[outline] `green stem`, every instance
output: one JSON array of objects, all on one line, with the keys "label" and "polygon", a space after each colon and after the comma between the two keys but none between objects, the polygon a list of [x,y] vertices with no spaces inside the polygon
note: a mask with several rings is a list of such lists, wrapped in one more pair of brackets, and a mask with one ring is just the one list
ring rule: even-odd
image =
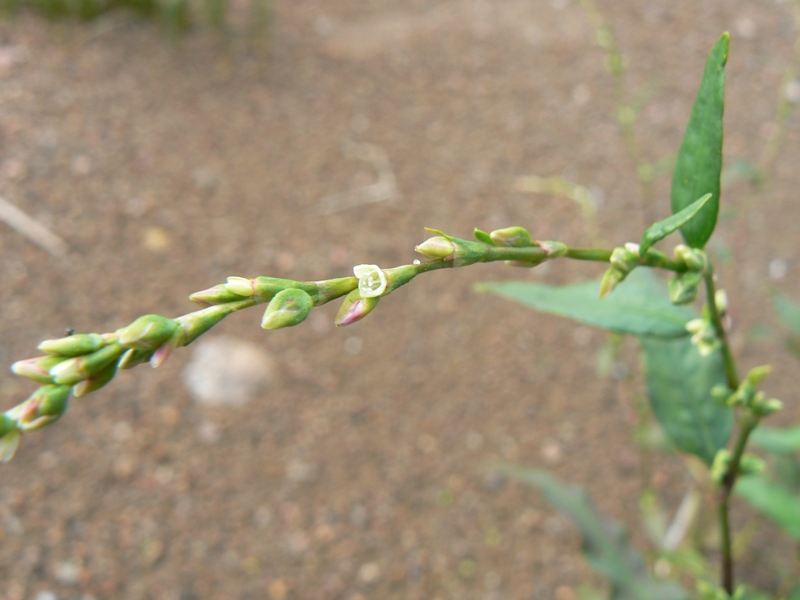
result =
[{"label": "green stem", "polygon": [[739,385],[739,381],[735,362],[721,317],[716,305],[715,296],[716,294],[713,271],[713,267],[710,266],[704,277],[707,293],[707,304],[710,318],[715,330],[717,336],[721,344],[721,351],[723,356],[725,373],[729,389],[736,390]]},{"label": "green stem", "polygon": [[722,556],[721,573],[722,586],[730,596],[734,591],[734,569],[731,536],[729,520],[729,510],[730,498],[738,476],[740,463],[750,435],[757,426],[760,419],[748,411],[739,423],[740,428],[728,469],[722,481],[718,494],[718,510],[721,533],[721,552]]},{"label": "green stem", "polygon": [[[718,495],[718,511],[721,534],[721,584],[728,594],[732,595],[734,590],[734,569],[729,516],[730,498],[736,482],[742,457],[750,434],[758,423],[758,418],[747,412],[739,423],[739,432],[727,471],[722,481]],[[734,390],[740,386],[735,361],[719,311],[716,305],[716,292],[714,280],[713,268],[710,264],[708,272],[704,274],[709,316],[721,345],[725,374],[729,389]]]},{"label": "green stem", "polygon": [[581,260],[603,262],[608,262],[613,251],[608,249],[597,249],[575,248],[569,248],[565,256],[572,259]]}]

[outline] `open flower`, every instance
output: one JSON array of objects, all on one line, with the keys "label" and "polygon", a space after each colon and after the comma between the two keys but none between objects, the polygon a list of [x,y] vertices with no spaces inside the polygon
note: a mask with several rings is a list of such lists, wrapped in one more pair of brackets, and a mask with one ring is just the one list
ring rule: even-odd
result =
[{"label": "open flower", "polygon": [[388,282],[386,275],[377,265],[369,265],[364,264],[353,267],[354,275],[359,279],[358,287],[361,298],[372,298],[381,296],[386,290]]}]

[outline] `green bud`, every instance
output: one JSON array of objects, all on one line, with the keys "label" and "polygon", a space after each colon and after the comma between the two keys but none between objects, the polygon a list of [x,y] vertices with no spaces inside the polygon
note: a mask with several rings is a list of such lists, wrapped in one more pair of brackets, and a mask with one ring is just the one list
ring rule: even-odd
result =
[{"label": "green bud", "polygon": [[544,249],[546,253],[546,259],[553,259],[561,257],[565,255],[569,249],[567,245],[561,242],[555,241],[543,241],[539,242],[535,242],[534,245],[537,245]]},{"label": "green bud", "polygon": [[751,407],[754,413],[760,417],[765,417],[782,409],[784,404],[779,400],[774,398],[768,399],[760,398],[756,398]]},{"label": "green bud", "polygon": [[51,368],[50,373],[53,377],[56,384],[73,385],[85,379],[99,375],[108,365],[116,361],[126,352],[126,348],[120,344],[112,344],[92,353],[84,356],[67,359]]},{"label": "green bud", "polygon": [[227,283],[223,285],[227,290],[241,297],[252,297],[255,293],[255,283],[253,280],[245,278],[232,276],[227,278]]},{"label": "green bud", "polygon": [[747,374],[746,379],[754,386],[758,386],[765,377],[771,372],[772,368],[770,365],[763,365],[752,368]]},{"label": "green bud", "polygon": [[37,430],[49,425],[59,419],[67,409],[71,388],[67,385],[47,385],[37,389],[30,398],[13,410],[19,409],[17,419],[17,427],[20,431],[25,432]]},{"label": "green bud", "polygon": [[[177,318],[178,327],[174,336],[171,340],[176,347],[187,346],[201,335],[209,330],[227,316],[237,310],[229,304],[222,304],[220,305],[212,306]],[[142,357],[132,355],[131,360],[138,360]],[[147,361],[150,357],[142,359]]]},{"label": "green bud", "polygon": [[[80,382],[73,387],[73,394],[76,398],[84,396],[101,388],[108,384],[116,375],[118,368],[117,362],[113,362],[102,370],[99,373]],[[132,350],[128,350],[128,352],[137,352]]]},{"label": "green bud", "polygon": [[627,273],[622,273],[612,266],[605,272],[600,284],[599,297],[604,298],[608,296],[615,288],[619,283],[625,279]]},{"label": "green bud", "polygon": [[733,392],[728,386],[723,383],[718,383],[712,387],[711,391],[711,395],[714,399],[723,404],[727,404],[729,399]]},{"label": "green bud", "polygon": [[8,462],[14,455],[18,447],[20,440],[20,433],[16,424],[16,420],[4,413],[0,414],[0,462]]},{"label": "green bud", "polygon": [[359,282],[357,277],[347,277],[313,282],[317,287],[317,306],[321,305],[345,295],[358,287]]},{"label": "green bud", "polygon": [[685,265],[689,271],[704,273],[708,270],[709,264],[708,258],[706,254],[703,250],[691,248],[685,245],[681,244],[674,248],[674,256],[677,261]]},{"label": "green bud", "polygon": [[766,464],[764,460],[757,456],[752,454],[745,454],[740,458],[739,468],[738,470],[740,475],[744,476],[751,475],[757,475],[763,472],[766,466]]},{"label": "green bud", "polygon": [[228,290],[225,284],[220,284],[211,288],[194,293],[189,297],[190,301],[204,307],[212,306],[242,300],[241,296]]},{"label": "green bud", "polygon": [[270,330],[294,326],[305,320],[310,313],[314,305],[312,297],[301,289],[286,289],[275,295],[267,307],[261,323],[262,328]]},{"label": "green bud", "polygon": [[688,272],[684,273],[677,273],[670,279],[668,283],[670,299],[673,304],[680,305],[688,304],[694,301],[698,295],[699,286],[702,282],[702,275],[694,272]]},{"label": "green bud", "polygon": [[362,319],[374,309],[381,297],[362,298],[357,288],[346,296],[336,316],[335,323],[337,327],[350,325]]},{"label": "green bud", "polygon": [[493,231],[489,234],[492,241],[498,246],[515,247],[529,247],[533,245],[530,233],[524,228],[517,226],[510,227]]},{"label": "green bud", "polygon": [[717,290],[715,293],[715,304],[718,312],[722,317],[726,314],[728,307],[728,300],[727,293],[723,290]]},{"label": "green bud", "polygon": [[717,486],[721,485],[728,471],[732,457],[730,451],[726,449],[720,449],[715,456],[711,467],[709,476],[711,481]]},{"label": "green bud", "polygon": [[179,324],[177,320],[154,314],[138,317],[132,324],[117,331],[119,342],[127,348],[132,348],[138,350],[147,350],[154,351],[173,335],[178,328]]},{"label": "green bud", "polygon": [[107,341],[102,335],[92,333],[90,334],[80,334],[44,341],[38,345],[37,349],[48,354],[70,357],[84,355],[95,351],[106,345]]},{"label": "green bud", "polygon": [[120,360],[117,367],[120,370],[133,368],[139,364],[149,361],[154,351],[129,349],[124,354]]},{"label": "green bud", "polygon": [[66,357],[49,355],[35,358],[27,359],[15,362],[11,367],[12,372],[18,375],[31,379],[40,383],[50,384],[54,382],[50,370],[56,365],[65,361]]},{"label": "green bud", "polygon": [[623,275],[627,275],[631,271],[639,264],[638,245],[634,244],[626,244],[626,247],[618,247],[613,250],[609,261],[612,266]]},{"label": "green bud", "polygon": [[421,244],[415,247],[415,251],[432,260],[438,259],[451,260],[455,257],[456,246],[452,240],[441,236],[436,236],[428,239]]}]

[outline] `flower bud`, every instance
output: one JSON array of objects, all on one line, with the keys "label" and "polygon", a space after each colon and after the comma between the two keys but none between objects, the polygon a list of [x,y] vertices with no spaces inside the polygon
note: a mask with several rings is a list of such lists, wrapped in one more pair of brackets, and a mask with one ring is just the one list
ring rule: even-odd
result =
[{"label": "flower bud", "polygon": [[683,305],[691,303],[696,299],[699,289],[699,285],[702,281],[702,277],[699,273],[689,272],[684,273],[676,273],[669,281],[669,295],[672,303],[678,305]]},{"label": "flower bud", "polygon": [[245,278],[232,276],[227,278],[227,283],[224,285],[225,289],[239,296],[246,297],[251,297],[256,293],[254,288],[255,284],[253,280]]},{"label": "flower bud", "polygon": [[65,361],[66,357],[60,356],[49,355],[40,357],[22,360],[14,363],[11,367],[12,372],[18,375],[31,379],[40,383],[49,384],[54,382],[50,370],[56,365]]},{"label": "flower bud", "polygon": [[305,320],[310,313],[314,305],[312,297],[301,289],[285,289],[274,296],[267,307],[262,320],[261,326],[265,329],[276,329],[294,326]]},{"label": "flower bud", "polygon": [[705,273],[709,267],[709,263],[707,255],[703,250],[691,248],[685,245],[681,244],[674,248],[674,256],[677,261],[686,265],[687,269],[694,272]]},{"label": "flower bud", "polygon": [[612,266],[605,272],[601,280],[599,292],[599,296],[601,299],[607,297],[615,288],[626,277],[627,273],[623,273]]},{"label": "flower bud", "polygon": [[3,412],[0,416],[0,462],[8,462],[14,455],[18,447],[20,440],[20,433],[17,427],[15,420]]},{"label": "flower bud", "polygon": [[357,289],[349,293],[345,298],[336,316],[335,323],[337,327],[350,325],[362,319],[377,306],[380,296],[366,298],[362,298]]},{"label": "flower bud", "polygon": [[241,296],[227,289],[226,284],[220,284],[211,288],[194,293],[189,296],[190,301],[204,307],[223,304],[241,300]]},{"label": "flower bud", "polygon": [[23,432],[33,431],[49,425],[59,419],[67,409],[71,388],[67,385],[46,385],[36,390],[29,399],[19,406],[11,410],[19,409],[17,419],[17,428]]},{"label": "flower bud", "polygon": [[715,456],[710,469],[709,478],[717,486],[721,485],[729,469],[731,458],[731,452],[726,449],[720,449]]},{"label": "flower bud", "polygon": [[756,397],[752,403],[751,408],[754,413],[760,417],[765,417],[782,409],[784,404],[780,400],[773,398],[769,399],[765,399],[762,393]]},{"label": "flower bud", "polygon": [[[116,375],[118,368],[117,363],[111,363],[97,374],[80,382],[73,387],[73,394],[76,398],[84,396],[101,388],[108,384]],[[136,352],[130,350],[127,352]]]},{"label": "flower bud", "polygon": [[107,341],[102,335],[92,333],[90,334],[82,334],[72,335],[60,338],[43,341],[36,347],[41,351],[53,355],[57,355],[69,357],[79,356],[93,352],[101,348],[106,345]]},{"label": "flower bud", "polygon": [[177,320],[153,314],[140,317],[128,326],[117,331],[119,342],[127,348],[132,348],[138,350],[147,350],[154,351],[175,333],[179,325]]},{"label": "flower bud", "polygon": [[568,246],[562,242],[554,241],[542,241],[533,243],[539,246],[546,251],[546,259],[555,259],[564,256],[568,250]]},{"label": "flower bud", "polygon": [[718,312],[721,316],[725,316],[727,312],[728,306],[728,300],[727,293],[723,290],[720,289],[715,292],[715,304]]},{"label": "flower bud", "polygon": [[613,250],[609,261],[612,266],[623,275],[627,275],[631,271],[639,264],[638,245],[633,252],[629,247],[618,247]]},{"label": "flower bud", "polygon": [[50,374],[56,384],[73,385],[83,380],[97,375],[110,364],[117,361],[121,355],[126,352],[126,348],[120,344],[112,344],[88,355],[68,359],[51,368]]},{"label": "flower bud", "polygon": [[[221,304],[196,311],[177,318],[178,327],[174,336],[170,341],[177,347],[187,346],[201,335],[210,329],[235,310],[230,304]],[[149,354],[146,359],[136,355],[130,356],[130,361],[137,360],[149,360]],[[134,365],[126,362],[124,368],[128,368]],[[154,348],[151,353],[159,348]]]},{"label": "flower bud", "polygon": [[434,259],[452,260],[455,255],[456,247],[452,240],[441,236],[436,236],[430,238],[421,244],[415,247],[415,251],[430,259]]},{"label": "flower bud", "polygon": [[364,264],[353,267],[354,274],[358,279],[358,286],[359,292],[362,298],[370,298],[382,296],[386,290],[388,282],[385,272],[376,265],[369,265]]},{"label": "flower bud", "polygon": [[757,475],[763,472],[766,466],[765,461],[757,456],[749,453],[743,455],[740,460],[738,472],[741,476],[753,475]]},{"label": "flower bud", "polygon": [[517,247],[529,247],[533,245],[530,233],[524,228],[517,226],[510,227],[493,231],[489,234],[492,241],[498,246]]}]

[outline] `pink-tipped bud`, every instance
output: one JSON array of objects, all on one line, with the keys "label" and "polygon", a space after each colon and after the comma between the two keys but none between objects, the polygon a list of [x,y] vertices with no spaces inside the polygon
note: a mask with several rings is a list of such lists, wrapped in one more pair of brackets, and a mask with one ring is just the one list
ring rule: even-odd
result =
[{"label": "pink-tipped bud", "polygon": [[194,293],[189,297],[190,301],[203,307],[218,305],[236,301],[242,300],[241,296],[227,289],[226,284],[220,284],[211,288]]},{"label": "pink-tipped bud", "polygon": [[18,361],[12,365],[11,370],[16,374],[33,380],[45,384],[53,383],[53,377],[50,373],[51,369],[58,364],[66,360],[64,357],[51,355]]},{"label": "pink-tipped bud", "polygon": [[349,293],[345,298],[337,314],[334,324],[338,327],[350,325],[362,319],[376,307],[380,299],[380,296],[376,297],[362,298],[357,289]]}]

